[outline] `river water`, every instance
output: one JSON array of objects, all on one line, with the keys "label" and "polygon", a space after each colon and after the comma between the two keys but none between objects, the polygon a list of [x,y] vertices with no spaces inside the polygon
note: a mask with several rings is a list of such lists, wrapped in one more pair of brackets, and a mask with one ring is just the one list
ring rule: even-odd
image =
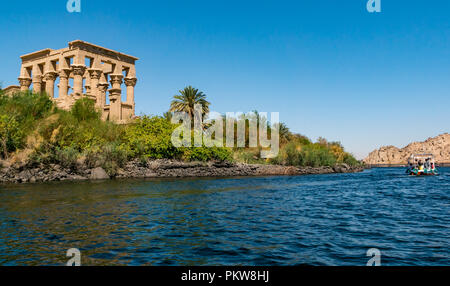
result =
[{"label": "river water", "polygon": [[200,179],[170,179],[36,184],[24,185],[0,185],[0,265],[64,265],[67,261],[66,250],[77,247],[81,252],[81,264],[86,265],[330,265],[365,265],[370,258],[365,255],[369,248],[378,248],[381,253],[381,265],[450,265],[450,168],[442,168],[440,177],[407,177],[401,168],[370,169],[357,174]]}]

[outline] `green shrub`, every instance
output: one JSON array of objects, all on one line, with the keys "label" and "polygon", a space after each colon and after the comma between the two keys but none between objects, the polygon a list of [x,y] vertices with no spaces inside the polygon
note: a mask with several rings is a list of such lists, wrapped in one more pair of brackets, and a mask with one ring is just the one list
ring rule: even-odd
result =
[{"label": "green shrub", "polygon": [[76,165],[77,160],[80,155],[79,151],[76,149],[72,147],[67,147],[61,148],[57,147],[55,150],[55,156],[54,161],[60,165],[65,168],[73,169],[77,166]]},{"label": "green shrub", "polygon": [[72,115],[79,121],[96,120],[100,119],[101,115],[99,110],[97,110],[95,106],[95,102],[88,98],[84,97],[76,101],[71,110]]},{"label": "green shrub", "polygon": [[[235,161],[250,164],[263,164],[267,163],[266,160],[262,159],[260,156],[260,148],[244,148],[246,149],[239,148],[235,148],[232,153],[232,156]],[[271,162],[275,165],[276,163]]]},{"label": "green shrub", "polygon": [[171,136],[175,126],[166,120],[160,117],[151,117],[145,116],[140,118],[134,123],[126,127],[122,140],[122,148],[130,156],[134,158],[142,156],[145,156],[149,158],[174,158],[180,156],[180,150],[174,147],[171,141]]},{"label": "green shrub", "polygon": [[279,164],[293,166],[309,166],[313,167],[326,166],[334,166],[337,162],[336,158],[331,151],[327,147],[320,144],[315,144],[301,145],[296,142],[290,142],[282,147],[277,157],[270,161],[274,164]]},{"label": "green shrub", "polygon": [[82,152],[99,147],[111,142],[120,142],[124,126],[115,124],[111,122],[105,122],[97,118],[92,118],[89,120],[80,121],[74,116],[72,112],[58,111],[58,118],[50,124],[45,125],[41,127],[39,132],[46,142],[50,142],[56,146],[63,147],[71,147],[75,148],[80,152]]},{"label": "green shrub", "polygon": [[354,156],[348,153],[345,153],[344,156],[343,163],[345,163],[351,166],[356,166],[361,165],[360,161],[359,161],[355,158],[354,157]]},{"label": "green shrub", "polygon": [[18,93],[11,96],[6,96],[4,95],[0,96],[0,114],[4,114],[14,116],[21,126],[23,128],[34,127],[30,125],[37,120],[43,118],[49,114],[54,107],[53,103],[47,95],[43,94],[36,94],[29,92],[23,93]]},{"label": "green shrub", "polygon": [[101,167],[111,176],[115,176],[119,168],[123,167],[127,160],[127,154],[125,150],[119,145],[114,143],[111,143],[104,146],[101,151],[100,156]]},{"label": "green shrub", "polygon": [[187,161],[207,161],[211,160],[222,161],[231,160],[232,156],[230,150],[226,148],[214,147],[192,147],[190,148],[183,148],[183,153],[182,158]]},{"label": "green shrub", "polygon": [[25,146],[26,137],[35,127],[38,121],[50,114],[53,108],[53,102],[45,95],[39,94],[35,94],[28,92],[23,93],[18,93],[11,96],[6,96],[0,93],[0,145],[2,157],[6,157],[8,152],[12,152],[22,148]]},{"label": "green shrub", "polygon": [[316,143],[316,144],[309,145],[303,146],[301,151],[301,155],[303,158],[302,166],[306,166],[316,167],[323,166],[334,166],[336,163],[336,159],[329,149],[325,146]]},{"label": "green shrub", "polygon": [[294,143],[288,143],[284,148],[284,161],[286,165],[295,166],[302,166],[304,163],[305,156],[304,152],[299,152],[297,149],[297,145]]},{"label": "green shrub", "polygon": [[21,130],[19,124],[14,117],[9,116],[5,115],[0,115],[0,151],[3,158],[7,157],[9,152],[11,152],[22,147],[23,142],[24,134]]}]

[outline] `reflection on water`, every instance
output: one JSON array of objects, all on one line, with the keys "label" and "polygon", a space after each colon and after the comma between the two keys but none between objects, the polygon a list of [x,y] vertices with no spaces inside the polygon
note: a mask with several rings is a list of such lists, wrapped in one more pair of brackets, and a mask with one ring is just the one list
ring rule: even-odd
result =
[{"label": "reflection on water", "polygon": [[441,169],[443,176],[424,178],[406,177],[402,169],[371,169],[360,174],[252,178],[143,180],[38,184],[0,186],[0,265],[64,265],[68,259],[65,255],[68,248],[79,248],[82,254],[82,265],[298,265],[302,264],[323,265],[365,265],[368,259],[365,255],[368,248],[376,247],[382,251],[382,265],[449,265],[450,180],[449,169]]}]

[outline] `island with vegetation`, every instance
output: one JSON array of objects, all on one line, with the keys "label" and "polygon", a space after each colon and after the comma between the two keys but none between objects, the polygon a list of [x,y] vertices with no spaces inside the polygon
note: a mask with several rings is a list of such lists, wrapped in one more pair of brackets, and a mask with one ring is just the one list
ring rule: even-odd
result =
[{"label": "island with vegetation", "polygon": [[[5,95],[0,89],[0,183],[16,183],[121,178],[194,177],[260,176],[267,175],[295,175],[352,172],[360,171],[364,168],[351,154],[347,153],[339,142],[329,142],[322,138],[314,142],[304,136],[290,132],[285,124],[280,123],[280,150],[277,157],[269,159],[260,158],[260,148],[192,147],[175,148],[171,141],[171,136],[177,125],[171,123],[172,112],[183,111],[191,115],[195,104],[201,104],[206,112],[210,104],[203,93],[191,87],[187,87],[174,97],[168,112],[161,116],[139,116],[127,124],[118,124],[108,121],[103,121],[93,101],[87,98],[80,99],[68,110],[60,110],[45,93],[23,92]],[[255,120],[259,120],[259,114],[255,112]]]}]

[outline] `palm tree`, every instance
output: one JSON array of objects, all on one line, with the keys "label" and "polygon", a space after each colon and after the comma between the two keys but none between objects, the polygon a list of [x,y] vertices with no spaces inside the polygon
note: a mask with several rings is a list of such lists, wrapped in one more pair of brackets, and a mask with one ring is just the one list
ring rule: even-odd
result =
[{"label": "palm tree", "polygon": [[179,91],[180,94],[174,96],[174,99],[171,104],[169,111],[172,112],[184,112],[188,113],[192,121],[194,117],[194,106],[199,103],[202,107],[202,117],[209,112],[209,107],[210,103],[206,99],[206,95],[202,92],[196,89],[191,86],[189,86]]},{"label": "palm tree", "polygon": [[168,112],[163,113],[163,118],[170,122],[171,122],[173,116],[172,112],[168,111]]},{"label": "palm tree", "polygon": [[279,130],[279,135],[280,141],[282,144],[286,143],[290,140],[291,134],[290,130],[289,129],[285,123],[280,123],[278,124]]}]

